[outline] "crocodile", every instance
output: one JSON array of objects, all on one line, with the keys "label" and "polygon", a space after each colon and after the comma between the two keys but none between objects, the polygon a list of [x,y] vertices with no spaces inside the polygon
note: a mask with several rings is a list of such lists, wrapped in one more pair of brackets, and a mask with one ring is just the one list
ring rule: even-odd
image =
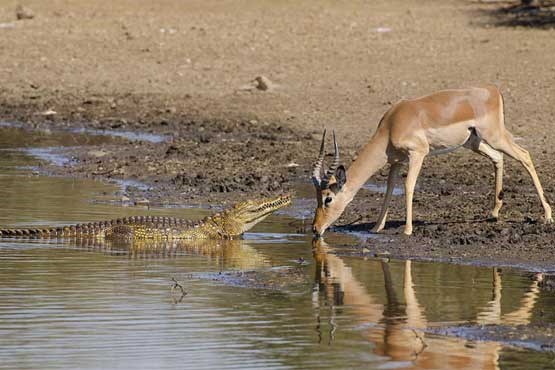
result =
[{"label": "crocodile", "polygon": [[291,195],[283,195],[276,197],[240,202],[233,207],[197,221],[170,217],[146,216],[135,216],[105,221],[78,224],[60,227],[6,229],[0,229],[0,237],[20,237],[38,239],[67,238],[84,238],[114,240],[183,240],[206,239],[236,239],[275,211],[289,205],[291,201]]}]

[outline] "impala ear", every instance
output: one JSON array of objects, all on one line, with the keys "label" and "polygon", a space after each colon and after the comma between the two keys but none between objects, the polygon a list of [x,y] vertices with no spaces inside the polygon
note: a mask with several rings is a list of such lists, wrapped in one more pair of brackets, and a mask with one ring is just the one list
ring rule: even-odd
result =
[{"label": "impala ear", "polygon": [[331,185],[330,188],[334,193],[340,192],[346,182],[346,171],[344,166],[340,165],[336,170],[334,175],[336,182]]},{"label": "impala ear", "polygon": [[346,182],[346,171],[344,166],[342,165],[340,165],[337,169],[335,173],[336,180],[338,185],[340,189],[343,187]]}]

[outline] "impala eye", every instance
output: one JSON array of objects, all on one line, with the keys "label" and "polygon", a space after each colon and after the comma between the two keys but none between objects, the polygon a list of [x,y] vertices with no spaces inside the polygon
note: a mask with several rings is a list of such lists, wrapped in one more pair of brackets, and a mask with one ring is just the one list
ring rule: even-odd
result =
[{"label": "impala eye", "polygon": [[324,201],[325,206],[327,206],[331,203],[333,199],[330,197],[326,197]]}]

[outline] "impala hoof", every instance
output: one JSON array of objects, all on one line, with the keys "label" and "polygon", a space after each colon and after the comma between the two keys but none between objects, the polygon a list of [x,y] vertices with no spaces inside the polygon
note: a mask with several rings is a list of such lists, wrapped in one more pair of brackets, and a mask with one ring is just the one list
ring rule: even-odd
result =
[{"label": "impala hoof", "polygon": [[499,221],[499,217],[498,216],[490,215],[487,219],[486,221],[489,222],[495,222]]},{"label": "impala hoof", "polygon": [[545,221],[546,224],[552,224],[554,222],[552,217],[548,217],[550,218],[546,218]]}]

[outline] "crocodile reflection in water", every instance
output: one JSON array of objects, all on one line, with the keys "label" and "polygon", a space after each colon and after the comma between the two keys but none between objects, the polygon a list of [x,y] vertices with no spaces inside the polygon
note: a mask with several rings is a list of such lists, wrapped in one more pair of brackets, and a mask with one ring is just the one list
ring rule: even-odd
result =
[{"label": "crocodile reflection in water", "polygon": [[158,241],[152,240],[103,240],[87,238],[71,239],[67,238],[55,240],[24,240],[20,242],[31,243],[52,244],[52,246],[68,249],[75,249],[118,256],[124,256],[131,259],[169,259],[181,257],[188,254],[208,257],[223,269],[235,269],[244,270],[270,266],[269,257],[261,253],[255,248],[251,246],[248,240],[219,240],[209,239],[187,240]]},{"label": "crocodile reflection in water", "polygon": [[[320,292],[324,292],[323,298],[330,307],[332,317],[330,321],[330,342],[338,329],[333,316],[337,306],[348,305],[354,316],[359,318],[361,324],[371,324],[366,333],[370,342],[374,343],[376,354],[388,357],[402,368],[443,369],[499,369],[499,358],[502,344],[495,342],[477,342],[470,345],[468,341],[456,338],[433,335],[426,335],[425,330],[430,327],[425,311],[418,301],[412,277],[412,261],[405,261],[403,285],[404,305],[397,300],[388,262],[381,261],[381,267],[384,279],[387,304],[381,304],[353,274],[351,270],[339,256],[330,253],[330,248],[322,239],[313,240],[313,253],[316,264],[316,285],[314,289],[313,306],[320,311]],[[475,322],[479,325],[496,324],[522,325],[530,322],[532,312],[539,295],[539,283],[543,275],[538,273],[531,283],[528,291],[520,301],[520,307],[515,311],[505,314],[501,314],[501,274],[494,267],[492,276],[493,290],[493,297],[477,315]],[[318,330],[321,337],[320,321],[318,317]]]}]

